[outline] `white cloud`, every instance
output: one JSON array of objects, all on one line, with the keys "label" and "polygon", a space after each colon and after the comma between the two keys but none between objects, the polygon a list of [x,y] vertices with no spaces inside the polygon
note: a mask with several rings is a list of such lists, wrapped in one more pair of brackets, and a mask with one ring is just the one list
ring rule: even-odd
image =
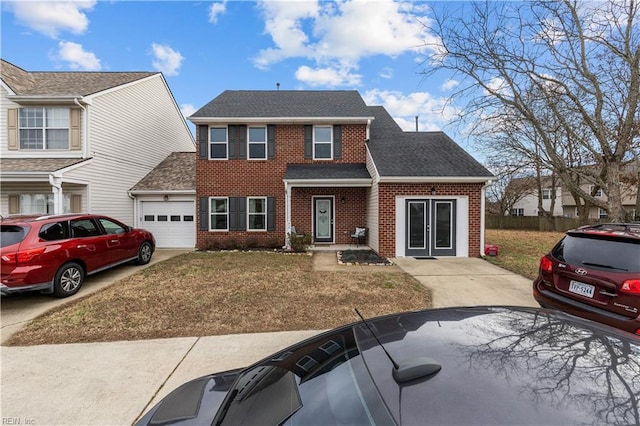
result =
[{"label": "white cloud", "polygon": [[300,81],[311,86],[326,86],[330,87],[343,86],[356,86],[360,85],[362,76],[358,74],[353,74],[350,67],[342,68],[336,68],[330,67],[313,69],[307,66],[300,66],[294,75]]},{"label": "white cloud", "polygon": [[51,38],[57,38],[60,32],[69,32],[75,34],[83,34],[88,28],[89,21],[84,11],[90,11],[96,4],[96,0],[90,0],[86,1],[13,1],[4,3],[4,7],[13,12],[18,22]]},{"label": "white cloud", "polygon": [[61,41],[58,45],[58,51],[55,58],[64,61],[68,62],[68,66],[73,70],[88,71],[97,71],[101,70],[101,61],[91,52],[85,51],[82,45],[77,43]]},{"label": "white cloud", "polygon": [[209,9],[209,22],[215,24],[217,23],[218,17],[226,11],[226,6],[227,0],[223,0],[225,1],[219,2],[217,1],[212,3],[212,4]]},{"label": "white cloud", "polygon": [[375,89],[366,92],[363,97],[367,105],[382,105],[401,127],[404,131],[415,131],[415,116],[419,116],[419,131],[433,131],[440,130],[450,123],[458,112],[455,108],[449,105],[447,98],[437,98],[426,92],[416,92],[406,95],[398,91],[387,91]]},{"label": "white cloud", "polygon": [[303,58],[313,61],[318,69],[334,68],[336,73],[344,73],[343,64],[347,63],[352,64],[357,70],[359,60],[365,57],[384,55],[394,57],[410,52],[421,54],[433,51],[429,46],[440,45],[434,37],[427,33],[424,24],[430,20],[422,14],[425,10],[424,6],[415,5],[411,2],[351,0],[335,2],[315,2],[306,0],[289,2],[271,1],[263,1],[259,3],[265,23],[265,33],[272,37],[273,46],[262,50],[254,59],[254,63],[258,68],[265,69],[275,63],[291,58]]},{"label": "white cloud", "polygon": [[198,110],[191,104],[182,104],[181,103],[180,108],[182,114],[185,118],[190,116],[196,112]]},{"label": "white cloud", "polygon": [[442,84],[441,89],[443,91],[448,91],[453,89],[459,85],[460,83],[457,81],[453,79],[448,79]]},{"label": "white cloud", "polygon": [[393,70],[387,66],[380,71],[378,75],[382,78],[385,79],[389,79],[393,78]]},{"label": "white cloud", "polygon": [[170,46],[161,44],[153,43],[152,48],[154,59],[152,62],[154,68],[168,76],[174,76],[178,74],[184,58],[178,51],[173,50]]}]

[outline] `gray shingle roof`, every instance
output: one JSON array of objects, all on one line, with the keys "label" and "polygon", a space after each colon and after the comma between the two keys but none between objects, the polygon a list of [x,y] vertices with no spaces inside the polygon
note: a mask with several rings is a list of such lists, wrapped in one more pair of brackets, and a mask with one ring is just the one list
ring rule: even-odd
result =
[{"label": "gray shingle roof", "polygon": [[173,152],[137,183],[130,191],[188,191],[196,189],[196,172],[195,168],[196,160],[196,152]]},{"label": "gray shingle roof", "polygon": [[28,72],[4,60],[0,60],[0,67],[1,78],[11,89],[16,95],[27,96],[87,96],[101,91],[145,78],[160,73],[154,72]]},{"label": "gray shingle roof", "polygon": [[339,118],[355,117],[362,118],[372,116],[358,91],[234,91],[226,90],[195,113],[191,117],[214,118],[221,117],[246,118],[275,117],[324,117]]},{"label": "gray shingle roof", "polygon": [[288,164],[284,179],[289,180],[314,179],[372,179],[366,168],[365,164]]},{"label": "gray shingle roof", "polygon": [[485,177],[489,178],[493,176],[489,171],[443,132],[403,132],[383,107],[370,107],[370,111],[375,115],[370,134],[371,138],[368,144],[371,155],[381,177]]},{"label": "gray shingle roof", "polygon": [[12,159],[2,158],[0,161],[0,170],[3,174],[15,172],[25,173],[50,172],[56,171],[87,160],[80,158],[58,158],[54,159],[44,158],[28,158]]}]

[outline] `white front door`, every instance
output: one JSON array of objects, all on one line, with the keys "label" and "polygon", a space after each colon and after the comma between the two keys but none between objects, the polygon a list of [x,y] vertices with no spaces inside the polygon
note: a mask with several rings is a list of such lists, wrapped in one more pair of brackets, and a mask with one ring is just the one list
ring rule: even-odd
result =
[{"label": "white front door", "polygon": [[334,239],[333,236],[333,197],[314,197],[314,241],[317,243],[332,243]]}]

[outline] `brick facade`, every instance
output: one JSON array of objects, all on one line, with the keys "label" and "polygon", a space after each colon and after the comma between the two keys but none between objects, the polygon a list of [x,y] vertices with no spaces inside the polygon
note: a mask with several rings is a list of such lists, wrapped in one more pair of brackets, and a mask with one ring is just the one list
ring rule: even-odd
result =
[{"label": "brick facade", "polygon": [[[288,164],[335,163],[366,163],[366,150],[365,146],[366,124],[342,124],[342,158],[338,160],[326,161],[304,159],[304,125],[277,125],[276,130],[275,158],[268,160],[233,159],[229,160],[196,160],[196,198],[217,196],[224,197],[276,197],[276,225],[274,231],[220,232],[201,231],[198,217],[196,240],[196,244],[199,249],[206,249],[212,247],[231,247],[240,245],[273,247],[282,246],[285,242],[285,197],[283,181]],[[311,199],[313,195],[335,195],[336,243],[346,243],[350,237],[344,233],[364,224],[365,204],[365,188],[294,188],[292,194],[291,223],[300,230],[311,232],[312,208]],[[346,203],[342,204],[341,200],[344,195]]]},{"label": "brick facade", "polygon": [[394,257],[396,253],[395,238],[396,220],[395,201],[398,196],[430,197],[432,187],[437,187],[437,196],[467,196],[469,201],[469,231],[468,250],[469,256],[480,257],[481,217],[481,198],[483,183],[423,183],[419,184],[379,184],[379,221],[378,225],[379,241],[379,254],[386,257]]}]

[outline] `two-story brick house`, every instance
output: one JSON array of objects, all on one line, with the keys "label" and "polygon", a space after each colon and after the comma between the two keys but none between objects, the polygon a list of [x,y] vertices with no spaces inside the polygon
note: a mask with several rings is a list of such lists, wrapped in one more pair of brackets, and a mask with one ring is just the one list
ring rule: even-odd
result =
[{"label": "two-story brick house", "polygon": [[368,107],[357,91],[225,91],[189,118],[197,127],[196,192],[198,208],[197,248],[204,248],[238,244],[272,246],[285,243],[291,228],[313,234],[314,244],[349,244],[355,227],[368,227],[367,245],[385,256],[479,256],[483,245],[484,187],[494,176],[442,132],[403,132],[383,107]]},{"label": "two-story brick house", "polygon": [[[0,91],[0,214],[88,212],[105,214],[137,226],[136,204],[129,191],[139,181],[174,151],[196,151],[193,137],[161,73],[155,72],[28,72],[2,59]],[[191,218],[194,214],[193,193],[190,200]]]}]

